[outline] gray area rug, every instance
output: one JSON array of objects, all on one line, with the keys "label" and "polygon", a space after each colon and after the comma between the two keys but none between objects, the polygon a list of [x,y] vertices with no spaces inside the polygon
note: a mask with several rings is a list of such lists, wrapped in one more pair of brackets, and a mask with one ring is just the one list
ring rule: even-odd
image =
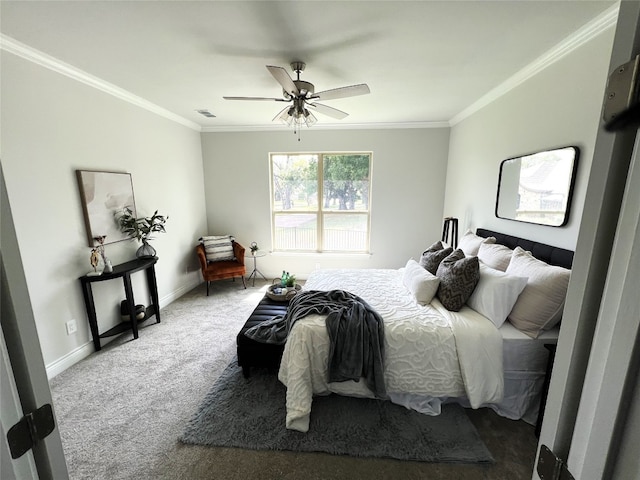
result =
[{"label": "gray area rug", "polygon": [[326,453],[359,457],[377,457],[428,462],[489,464],[495,462],[462,408],[456,404],[445,405],[440,416],[427,416],[386,401],[338,396],[314,397],[309,432],[302,433],[285,429],[285,388],[277,379],[277,373],[254,369],[250,378],[246,380],[236,362],[232,362],[225,370],[188,424],[180,439],[183,443],[197,445],[235,447],[258,450],[282,450]]}]

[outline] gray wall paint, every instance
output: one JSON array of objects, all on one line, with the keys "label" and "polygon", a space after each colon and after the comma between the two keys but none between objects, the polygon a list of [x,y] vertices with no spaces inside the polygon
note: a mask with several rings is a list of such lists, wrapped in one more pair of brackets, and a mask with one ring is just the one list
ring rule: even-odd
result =
[{"label": "gray wall paint", "polygon": [[[76,354],[85,355],[93,349],[78,277],[91,270],[84,220],[75,173],[76,169],[128,172],[132,174],[136,204],[140,214],[149,215],[156,209],[169,216],[166,233],[154,241],[160,260],[157,266],[159,294],[165,303],[195,285],[200,280],[194,266],[193,246],[196,236],[206,223],[202,177],[202,157],[199,133],[153,114],[80,83],[2,51],[1,93],[2,99],[2,160],[8,195],[45,364],[49,366]],[[104,330],[119,321],[119,305],[124,296],[122,282],[115,280],[94,286],[100,327]],[[133,240],[106,246],[106,253],[115,265],[133,258],[137,247]],[[143,274],[134,274],[136,302],[148,304]],[[65,321],[77,319],[78,332],[70,337],[65,332]]]},{"label": "gray wall paint", "polygon": [[442,227],[442,212],[449,134],[449,129],[321,130],[303,129],[300,143],[291,131],[240,133],[202,133],[208,224],[208,234],[232,234],[246,247],[254,240],[264,250],[271,250],[269,152],[330,151],[373,151],[372,180],[371,256],[357,255],[276,254],[261,258],[259,268],[268,278],[275,278],[285,269],[304,279],[318,264],[322,268],[352,267],[359,268],[398,268],[404,266],[410,257],[418,258],[425,248],[439,238]]},{"label": "gray wall paint", "polygon": [[[575,248],[599,120],[608,71],[614,29],[610,28],[600,35],[452,128],[449,155],[444,214],[460,218],[460,229],[483,227],[540,241],[569,249]],[[575,144],[581,151],[576,185],[569,222],[565,227],[558,228],[534,225],[495,218],[494,214],[499,165],[502,160],[548,148]]]}]

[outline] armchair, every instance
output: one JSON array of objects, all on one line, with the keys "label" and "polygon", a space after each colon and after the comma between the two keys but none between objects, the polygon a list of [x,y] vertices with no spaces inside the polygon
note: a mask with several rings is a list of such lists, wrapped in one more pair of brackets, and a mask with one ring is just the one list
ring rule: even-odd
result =
[{"label": "armchair", "polygon": [[222,261],[208,262],[206,257],[204,245],[200,244],[196,246],[196,252],[200,262],[203,278],[207,285],[207,297],[209,294],[209,283],[212,281],[231,278],[235,281],[235,277],[239,276],[242,280],[245,290],[246,288],[245,276],[246,272],[244,261],[245,248],[237,242],[233,242],[233,246],[235,259]]}]

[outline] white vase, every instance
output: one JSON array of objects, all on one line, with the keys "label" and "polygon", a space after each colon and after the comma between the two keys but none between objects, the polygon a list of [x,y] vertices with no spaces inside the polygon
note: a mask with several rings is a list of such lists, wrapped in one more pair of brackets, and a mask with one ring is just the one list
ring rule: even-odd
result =
[{"label": "white vase", "polygon": [[103,271],[103,273],[112,273],[113,271],[113,267],[111,262],[109,259],[105,259],[105,263]]}]

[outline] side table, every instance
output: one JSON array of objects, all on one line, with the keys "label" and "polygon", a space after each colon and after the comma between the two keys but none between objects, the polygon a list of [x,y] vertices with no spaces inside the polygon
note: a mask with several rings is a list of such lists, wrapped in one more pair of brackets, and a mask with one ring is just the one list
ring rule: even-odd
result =
[{"label": "side table", "polygon": [[[96,352],[101,349],[100,339],[122,333],[128,330],[132,330],[134,339],[138,339],[138,324],[155,314],[156,323],[160,323],[160,312],[155,271],[155,265],[158,260],[158,257],[140,258],[114,266],[112,272],[95,276],[85,275],[79,278],[82,288],[85,305]],[[115,279],[122,278],[131,322],[122,322],[101,334],[99,331],[92,289],[92,283]],[[145,317],[139,321],[135,316],[135,304],[131,281],[131,274],[140,271],[145,271],[147,284],[151,299],[151,305],[146,308]]]},{"label": "side table", "polygon": [[247,279],[248,280],[253,279],[252,286],[255,286],[255,280],[258,274],[263,277],[264,280],[267,280],[265,276],[257,269],[257,258],[266,256],[267,253],[259,250],[251,254],[246,254],[244,258],[253,258],[253,270]]}]

